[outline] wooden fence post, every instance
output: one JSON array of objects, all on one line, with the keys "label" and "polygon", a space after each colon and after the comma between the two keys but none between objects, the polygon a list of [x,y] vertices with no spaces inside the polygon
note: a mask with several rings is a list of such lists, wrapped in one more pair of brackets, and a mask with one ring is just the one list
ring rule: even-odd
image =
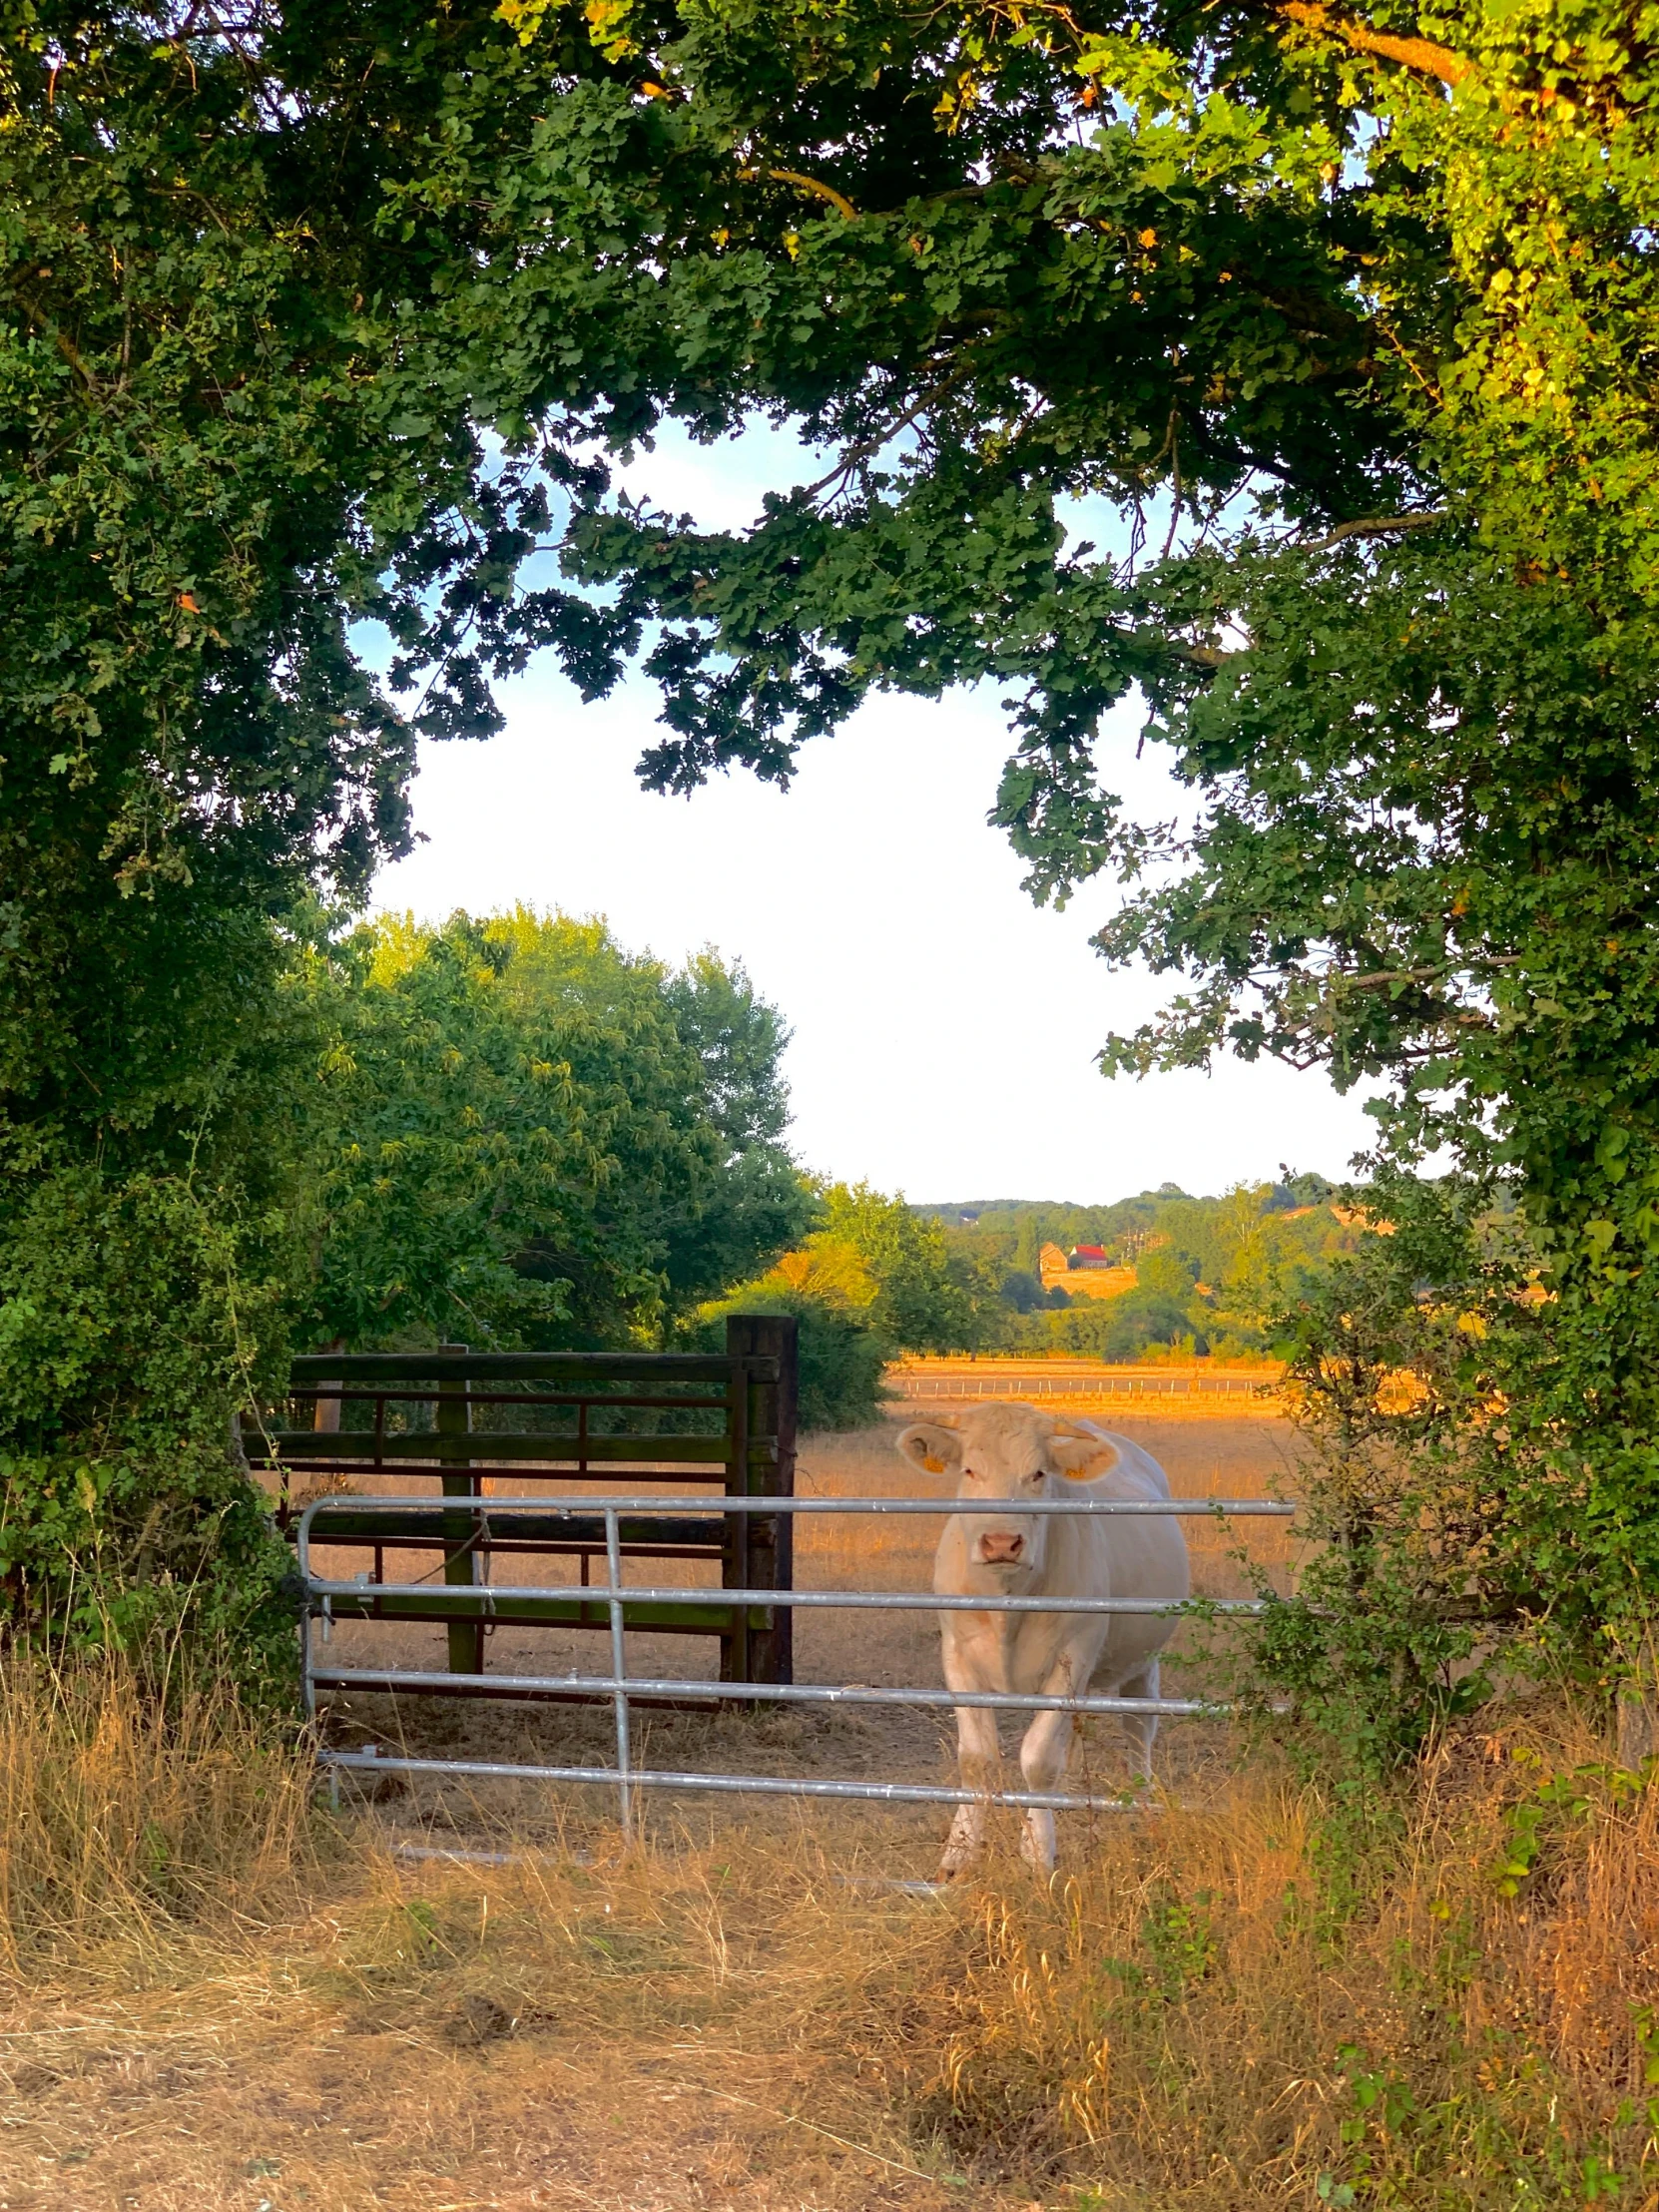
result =
[{"label": "wooden fence post", "polygon": [[[747,1462],[738,1478],[748,1492],[793,1497],[795,1489],[798,1394],[798,1322],[794,1316],[737,1316],[727,1319],[727,1353],[732,1358],[775,1358],[779,1365],[777,1383],[748,1381],[748,1440],[771,1438],[775,1448],[770,1464],[758,1473]],[[794,1515],[785,1514],[772,1517],[742,1515],[747,1532],[736,1547],[728,1546],[728,1563],[742,1569],[726,1578],[757,1588],[793,1589]],[[741,1641],[743,1672],[736,1671],[740,1653],[734,1650],[730,1672],[726,1664],[727,1648],[723,1639],[723,1675],[728,1679],[792,1683],[794,1608],[775,1608],[770,1630],[751,1629]]]},{"label": "wooden fence post", "polygon": [[[314,1403],[313,1416],[313,1428],[316,1432],[336,1433],[341,1429],[342,1401],[338,1396],[326,1397],[319,1394]],[[338,1391],[345,1385],[337,1379],[318,1382],[314,1386],[319,1393],[331,1389]],[[325,1352],[343,1351],[343,1340],[336,1338],[320,1349]]]},{"label": "wooden fence post", "polygon": [[[447,1540],[444,1552],[444,1582],[449,1585],[476,1586],[480,1581],[475,1516],[444,1515],[443,1532]],[[447,1628],[448,1671],[474,1674],[483,1672],[483,1620],[450,1621]],[[469,1382],[464,1379],[439,1381],[435,1427],[440,1436],[470,1433]],[[478,1481],[465,1459],[444,1460],[440,1477],[445,1496],[474,1496],[480,1493]],[[467,1345],[443,1344],[437,1350],[444,1356],[465,1355]]]}]

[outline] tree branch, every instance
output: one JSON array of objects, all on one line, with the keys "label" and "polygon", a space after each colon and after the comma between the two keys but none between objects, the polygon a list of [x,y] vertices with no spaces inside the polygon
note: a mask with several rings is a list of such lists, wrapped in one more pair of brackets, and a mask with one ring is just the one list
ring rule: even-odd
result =
[{"label": "tree branch", "polygon": [[757,167],[739,171],[740,180],[749,181],[764,175],[774,181],[786,183],[832,206],[848,221],[856,221],[856,211],[850,201],[832,187],[804,174],[785,169],[768,167],[764,172]]},{"label": "tree branch", "polygon": [[1278,12],[1288,19],[1318,33],[1337,38],[1356,51],[1390,60],[1455,87],[1473,73],[1473,65],[1446,48],[1420,37],[1400,37],[1376,31],[1365,24],[1338,16],[1320,0],[1278,0]]},{"label": "tree branch", "polygon": [[869,458],[918,417],[929,404],[940,398],[963,380],[971,364],[963,360],[945,376],[924,387],[911,404],[879,430],[847,451],[826,475],[804,489],[805,498],[815,498],[831,484],[843,482],[860,462]]},{"label": "tree branch", "polygon": [[1296,550],[1319,553],[1352,538],[1388,536],[1436,525],[1448,519],[1449,509],[1434,509],[1393,517],[1357,519],[1338,526],[1320,539],[1306,543],[1289,540]]}]

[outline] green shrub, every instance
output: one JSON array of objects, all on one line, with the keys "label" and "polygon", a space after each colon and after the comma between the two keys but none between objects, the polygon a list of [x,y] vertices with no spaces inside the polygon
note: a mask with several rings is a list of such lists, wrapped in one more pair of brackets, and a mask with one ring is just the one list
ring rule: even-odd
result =
[{"label": "green shrub", "polygon": [[283,1283],[272,1270],[283,1249],[267,1224],[241,1222],[231,1194],[197,1188],[188,1177],[109,1174],[79,1163],[44,1173],[0,1221],[0,1569],[13,1622],[41,1634],[143,1654],[166,1629],[207,1636],[236,1651],[250,1686],[271,1685],[291,1672],[293,1613],[282,1588],[290,1563],[231,1433],[235,1412],[273,1380],[262,1372]]}]

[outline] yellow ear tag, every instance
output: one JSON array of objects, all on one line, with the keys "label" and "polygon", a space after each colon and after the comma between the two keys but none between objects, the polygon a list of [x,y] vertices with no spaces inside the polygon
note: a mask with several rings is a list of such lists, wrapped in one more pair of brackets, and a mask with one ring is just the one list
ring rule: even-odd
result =
[{"label": "yellow ear tag", "polygon": [[929,1454],[925,1454],[922,1463],[926,1471],[936,1474],[944,1471],[944,1462],[940,1459]]}]

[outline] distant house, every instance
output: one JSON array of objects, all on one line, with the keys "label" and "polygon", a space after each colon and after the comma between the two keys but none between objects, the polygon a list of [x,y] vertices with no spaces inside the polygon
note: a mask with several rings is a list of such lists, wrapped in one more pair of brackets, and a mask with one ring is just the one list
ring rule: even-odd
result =
[{"label": "distant house", "polygon": [[980,1218],[979,1210],[965,1210],[958,1213],[958,1226],[965,1228],[970,1228],[976,1226]]},{"label": "distant house", "polygon": [[1102,1247],[1076,1247],[1070,1256],[1054,1243],[1045,1243],[1040,1252],[1041,1281],[1046,1292],[1062,1288],[1070,1301],[1108,1299],[1133,1288],[1137,1280],[1135,1268],[1109,1265]]}]

